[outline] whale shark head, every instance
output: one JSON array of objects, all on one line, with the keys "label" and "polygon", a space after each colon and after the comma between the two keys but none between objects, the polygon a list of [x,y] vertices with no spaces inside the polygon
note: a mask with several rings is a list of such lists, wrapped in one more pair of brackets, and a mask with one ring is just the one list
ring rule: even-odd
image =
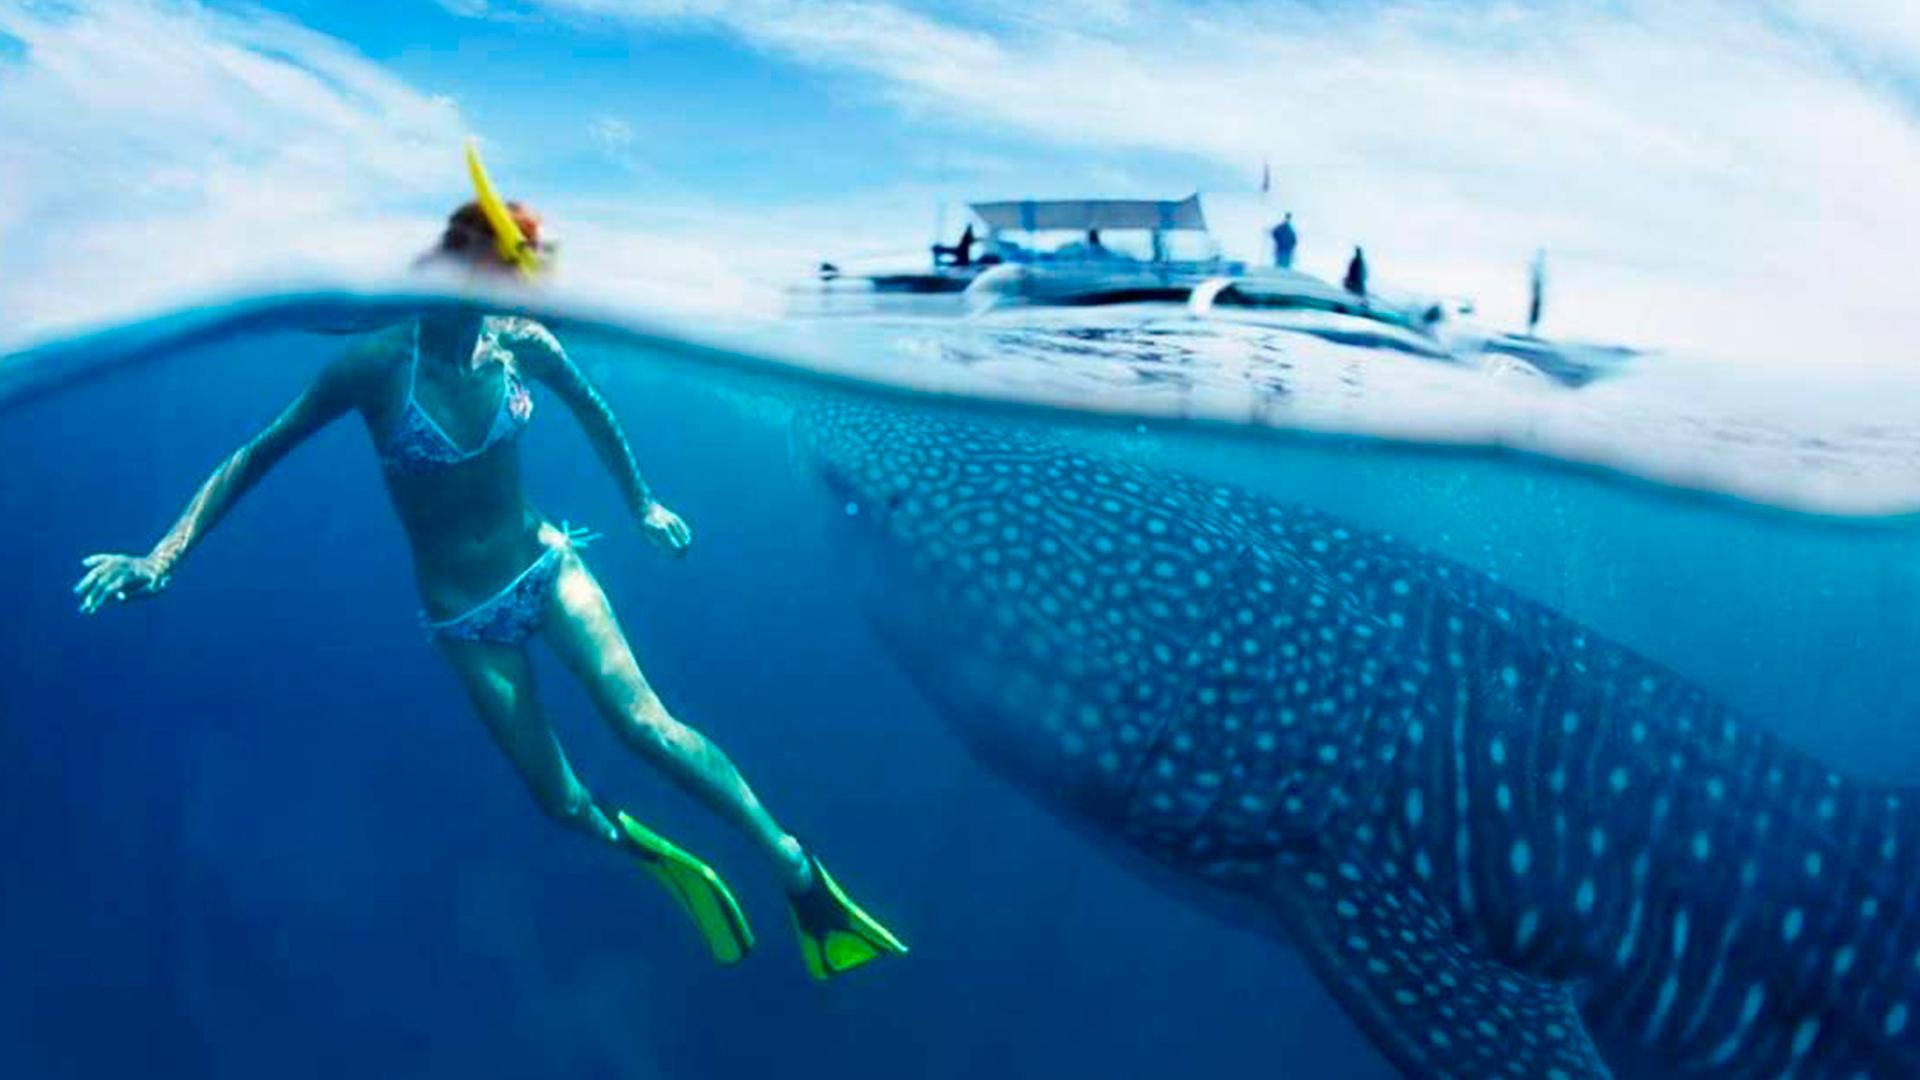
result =
[{"label": "whale shark head", "polygon": [[1341,602],[1319,568],[1283,538],[1256,538],[1255,508],[1240,495],[1083,452],[1019,424],[835,400],[800,419],[795,443],[831,493],[837,535],[856,553],[858,590],[877,630],[938,709],[986,763],[1042,795],[1049,806],[1099,820],[1167,861],[1209,863],[1221,874],[1258,867],[1279,846],[1307,835],[1365,780],[1361,762],[1393,742],[1375,721],[1394,694],[1370,614]]}]

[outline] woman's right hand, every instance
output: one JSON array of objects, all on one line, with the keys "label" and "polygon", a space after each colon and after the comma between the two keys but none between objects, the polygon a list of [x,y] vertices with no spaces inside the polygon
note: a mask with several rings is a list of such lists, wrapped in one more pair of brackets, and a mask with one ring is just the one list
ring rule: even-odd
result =
[{"label": "woman's right hand", "polygon": [[79,610],[83,614],[93,614],[110,602],[123,602],[155,596],[167,587],[171,578],[153,558],[120,554],[93,554],[82,561],[88,571],[72,590],[81,597]]}]

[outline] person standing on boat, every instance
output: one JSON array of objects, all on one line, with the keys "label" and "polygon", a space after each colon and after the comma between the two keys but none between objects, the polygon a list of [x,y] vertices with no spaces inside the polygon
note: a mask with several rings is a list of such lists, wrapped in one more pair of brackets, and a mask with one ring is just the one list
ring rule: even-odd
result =
[{"label": "person standing on boat", "polygon": [[1543,315],[1545,279],[1545,256],[1544,249],[1536,252],[1530,271],[1529,309],[1527,336],[1532,337],[1537,336],[1538,327]]},{"label": "person standing on boat", "polygon": [[945,265],[957,268],[969,268],[973,263],[972,249],[978,241],[972,222],[968,223],[958,241],[950,246],[936,243],[933,247],[934,260],[936,267]]},{"label": "person standing on boat", "polygon": [[[847,898],[814,855],[772,817],[726,754],[699,731],[674,716],[644,677],[608,597],[580,554],[592,534],[554,522],[532,505],[522,487],[516,440],[533,416],[532,384],[542,384],[580,424],[648,541],[676,556],[688,549],[692,532],[647,484],[610,405],[545,327],[529,319],[492,315],[468,306],[443,305],[368,339],[329,365],[273,422],[214,469],[170,530],[145,554],[94,554],[74,590],[85,615],[166,592],[182,561],[282,458],[332,422],[357,413],[372,437],[385,487],[411,547],[425,633],[452,668],[471,705],[542,811],[563,826],[637,858],[690,915],[716,960],[730,964],[744,957],[754,940],[736,899],[712,869],[589,791],[576,774],[536,695],[529,643],[541,638],[571,673],[623,744],[751,839],[789,896],[804,959],[815,977],[825,978],[906,947]],[[427,263],[502,282],[534,277],[550,259],[536,214],[498,199],[471,149],[468,163],[479,198],[454,212]]]},{"label": "person standing on boat", "polygon": [[1274,252],[1274,265],[1279,268],[1292,268],[1298,240],[1291,213],[1287,213],[1281,222],[1271,230],[1271,234]]},{"label": "person standing on boat", "polygon": [[1368,293],[1368,267],[1363,248],[1356,246],[1347,268],[1342,286],[1350,293],[1364,299]]}]

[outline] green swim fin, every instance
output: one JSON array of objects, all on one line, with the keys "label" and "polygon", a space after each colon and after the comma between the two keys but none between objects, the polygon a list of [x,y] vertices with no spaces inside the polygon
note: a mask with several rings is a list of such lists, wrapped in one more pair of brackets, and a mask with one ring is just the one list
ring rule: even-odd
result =
[{"label": "green swim fin", "polygon": [[710,867],[623,812],[615,811],[615,819],[626,841],[645,867],[660,882],[695,923],[718,964],[727,965],[738,963],[753,948],[754,938],[741,907],[728,887]]},{"label": "green swim fin", "polygon": [[847,896],[817,858],[809,857],[813,881],[806,893],[788,898],[804,961],[815,979],[826,980],[886,955],[905,955],[909,950],[904,943]]}]

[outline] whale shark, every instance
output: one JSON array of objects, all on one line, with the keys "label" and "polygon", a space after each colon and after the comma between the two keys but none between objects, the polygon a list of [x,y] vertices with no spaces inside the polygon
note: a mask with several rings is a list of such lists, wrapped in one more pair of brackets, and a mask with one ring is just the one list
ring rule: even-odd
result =
[{"label": "whale shark", "polygon": [[848,399],[818,403],[798,419],[796,447],[831,495],[837,537],[853,557],[855,588],[878,637],[975,757],[1066,821],[1151,869],[1155,878],[1292,944],[1372,1044],[1406,1077],[1887,1077],[1920,1075],[1920,929],[1914,797],[1853,782],[1772,736],[1685,678],[1463,564],[1308,507],[1085,450],[1034,427]]}]

